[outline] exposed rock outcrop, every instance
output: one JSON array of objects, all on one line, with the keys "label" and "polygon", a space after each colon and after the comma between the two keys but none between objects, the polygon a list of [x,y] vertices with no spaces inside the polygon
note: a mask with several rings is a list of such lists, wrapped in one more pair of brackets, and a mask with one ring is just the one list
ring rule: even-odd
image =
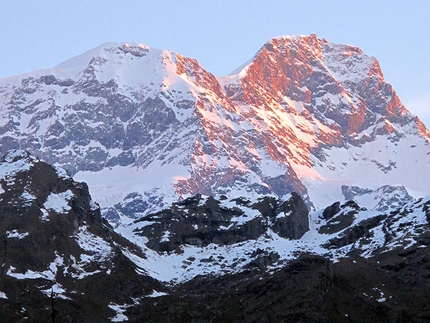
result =
[{"label": "exposed rock outcrop", "polygon": [[[309,212],[302,198],[297,193],[292,193],[289,199],[284,201],[271,197],[261,198],[258,202],[252,203],[248,200],[240,198],[231,200],[229,207],[210,196],[206,197],[196,195],[174,204],[169,208],[159,212],[142,217],[135,221],[136,228],[134,234],[148,238],[146,245],[150,248],[160,252],[169,251],[175,251],[180,252],[182,245],[206,246],[212,243],[223,245],[229,245],[248,240],[256,240],[271,229],[285,239],[299,239],[309,228]],[[254,215],[248,215],[251,209]],[[228,199],[224,196],[223,200]]]}]

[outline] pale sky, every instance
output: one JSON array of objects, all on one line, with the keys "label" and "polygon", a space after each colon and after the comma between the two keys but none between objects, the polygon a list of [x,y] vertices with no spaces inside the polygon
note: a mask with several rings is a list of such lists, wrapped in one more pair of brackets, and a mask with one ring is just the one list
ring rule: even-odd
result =
[{"label": "pale sky", "polygon": [[11,76],[54,66],[67,59],[109,41],[139,42],[154,48],[166,49],[197,59],[204,68],[218,76],[226,75],[251,58],[262,45],[271,38],[282,35],[315,34],[331,42],[349,44],[360,47],[366,54],[376,57],[379,61],[386,79],[394,88],[407,108],[417,115],[430,127],[430,0],[305,0],[298,1],[264,0],[199,0],[117,0],[72,0],[0,0],[0,78]]}]

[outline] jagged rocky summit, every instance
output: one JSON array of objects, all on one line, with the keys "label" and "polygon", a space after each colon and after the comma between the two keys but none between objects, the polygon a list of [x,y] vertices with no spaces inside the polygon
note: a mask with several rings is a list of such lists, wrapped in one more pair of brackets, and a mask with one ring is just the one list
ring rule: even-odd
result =
[{"label": "jagged rocky summit", "polygon": [[[106,211],[111,206],[121,213],[123,221],[150,212],[157,211],[177,200],[197,194],[217,196],[221,195],[258,197],[272,195],[282,199],[292,192],[300,194],[310,208],[320,209],[336,200],[345,201],[342,186],[353,186],[363,190],[374,190],[384,185],[402,185],[417,197],[425,196],[430,188],[427,179],[416,174],[429,165],[428,131],[422,123],[403,106],[392,87],[385,81],[377,60],[353,46],[333,44],[314,35],[273,38],[264,45],[249,62],[227,77],[216,77],[202,67],[197,60],[164,50],[158,50],[136,43],[108,43],[67,61],[54,68],[0,80],[1,101],[0,118],[0,146],[2,154],[11,149],[26,149],[49,163],[62,166],[78,179],[87,182],[94,197]],[[131,197],[140,196],[138,214],[120,211]]]}]

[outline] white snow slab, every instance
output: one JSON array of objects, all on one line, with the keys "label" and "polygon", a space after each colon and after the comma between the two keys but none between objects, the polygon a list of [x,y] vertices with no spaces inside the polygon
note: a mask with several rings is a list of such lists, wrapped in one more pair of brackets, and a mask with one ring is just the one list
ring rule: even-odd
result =
[{"label": "white snow slab", "polygon": [[52,193],[48,196],[47,200],[44,205],[45,209],[50,209],[56,212],[61,213],[69,211],[71,208],[69,204],[70,199],[75,195],[69,190],[66,191],[61,193],[54,194],[56,193]]},{"label": "white snow slab", "polygon": [[126,310],[127,305],[119,305],[114,303],[110,303],[108,307],[115,311],[116,311],[117,314],[112,318],[109,319],[113,322],[121,322],[128,321],[128,317],[127,316],[123,314]]}]

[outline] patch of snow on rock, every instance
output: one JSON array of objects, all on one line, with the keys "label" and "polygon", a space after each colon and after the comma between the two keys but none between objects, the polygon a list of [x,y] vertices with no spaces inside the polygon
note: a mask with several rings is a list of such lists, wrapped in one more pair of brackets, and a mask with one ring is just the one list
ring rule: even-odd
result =
[{"label": "patch of snow on rock", "polygon": [[65,212],[69,211],[71,208],[69,204],[70,199],[74,196],[72,192],[69,190],[66,191],[61,193],[54,194],[56,193],[52,193],[48,196],[47,200],[44,205],[45,209],[50,209],[58,213]]},{"label": "patch of snow on rock", "polygon": [[126,310],[124,305],[120,305],[113,303],[111,303],[110,302],[109,307],[117,313],[115,317],[109,319],[113,322],[121,322],[128,321],[128,317],[123,314],[125,311]]},{"label": "patch of snow on rock", "polygon": [[29,235],[29,233],[27,232],[23,233],[19,233],[17,229],[10,231],[6,231],[6,234],[7,238],[15,238],[22,239]]}]

